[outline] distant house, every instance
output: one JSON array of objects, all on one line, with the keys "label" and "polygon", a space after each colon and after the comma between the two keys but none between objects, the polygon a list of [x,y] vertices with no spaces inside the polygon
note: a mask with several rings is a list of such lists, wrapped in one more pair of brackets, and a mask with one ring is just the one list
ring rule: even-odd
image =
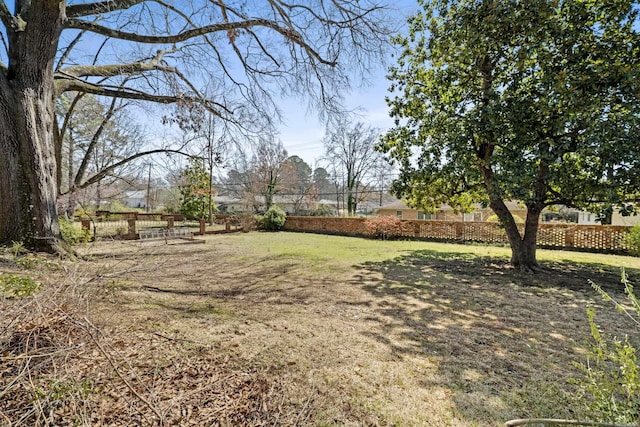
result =
[{"label": "distant house", "polygon": [[135,190],[131,191],[124,191],[124,197],[123,201],[126,206],[132,208],[141,208],[145,209],[147,206],[147,192],[142,190]]},{"label": "distant house", "polygon": [[[494,212],[488,207],[482,207],[480,204],[474,205],[474,210],[468,213],[456,212],[451,206],[444,204],[432,213],[425,212],[417,209],[408,207],[401,199],[383,206],[378,208],[378,215],[396,216],[401,219],[414,220],[432,220],[455,221],[472,221],[481,222],[491,220],[495,218]],[[514,201],[506,202],[507,207],[513,215],[516,215],[525,220],[527,212],[526,207],[519,203]]]},{"label": "distant house", "polygon": [[245,203],[242,199],[236,197],[224,195],[214,195],[214,205],[218,208],[219,212],[226,213],[239,212],[243,211]]},{"label": "distant house", "polygon": [[[614,211],[612,215],[611,221],[611,225],[624,226],[629,226],[640,225],[640,215],[626,216],[621,215],[620,211]],[[580,211],[578,214],[578,224],[601,224],[601,222],[597,220],[597,215],[590,212]]]},{"label": "distant house", "polygon": [[[297,196],[281,195],[275,194],[272,199],[272,204],[278,206],[288,214],[307,214],[317,209],[321,206],[325,207],[330,211],[335,212],[336,208],[336,201],[324,199],[320,200],[312,200],[305,198],[301,198]],[[221,195],[215,195],[214,200],[220,212],[243,212],[249,205],[253,209],[260,211],[266,210],[266,204],[264,196],[255,196],[252,202],[238,197]]]}]

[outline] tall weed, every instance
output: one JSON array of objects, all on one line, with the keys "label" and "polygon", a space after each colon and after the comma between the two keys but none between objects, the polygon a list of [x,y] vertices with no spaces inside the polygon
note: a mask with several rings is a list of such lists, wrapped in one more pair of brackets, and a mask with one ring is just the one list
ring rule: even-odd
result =
[{"label": "tall weed", "polygon": [[623,315],[632,320],[633,327],[625,338],[605,336],[596,323],[594,307],[588,307],[587,311],[592,339],[592,343],[586,362],[577,365],[584,375],[574,381],[579,385],[580,394],[577,399],[587,415],[593,420],[615,423],[640,423],[640,369],[637,359],[637,350],[629,340],[628,335],[637,336],[640,332],[640,303],[626,274],[623,269],[622,276],[622,282],[625,288],[626,303],[619,302],[595,283],[591,282],[592,287],[596,290],[605,301],[610,302]]}]

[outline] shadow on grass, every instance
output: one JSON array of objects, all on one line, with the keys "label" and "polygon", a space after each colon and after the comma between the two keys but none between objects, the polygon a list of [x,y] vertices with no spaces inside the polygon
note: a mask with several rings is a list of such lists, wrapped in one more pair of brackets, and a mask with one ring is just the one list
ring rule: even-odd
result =
[{"label": "shadow on grass", "polygon": [[[164,308],[184,313],[192,311],[196,315],[201,309],[192,310],[194,304],[199,305],[204,299],[212,301],[211,304],[236,303],[290,305],[299,305],[304,304],[313,297],[313,292],[305,281],[294,280],[299,265],[281,257],[261,257],[248,264],[236,265],[228,265],[218,271],[213,275],[207,270],[202,271],[198,268],[188,272],[168,269],[160,280],[150,283],[145,283],[144,278],[126,287],[130,291],[144,291],[151,302]],[[211,311],[205,307],[204,312]]]},{"label": "shadow on grass", "polygon": [[[396,357],[421,358],[437,364],[437,375],[422,379],[425,388],[443,388],[450,391],[456,417],[482,425],[498,425],[509,419],[523,417],[575,417],[569,379],[578,375],[572,363],[585,361],[584,347],[590,337],[585,309],[589,301],[601,302],[587,281],[592,280],[613,294],[621,294],[620,272],[611,266],[563,262],[545,263],[546,271],[535,274],[519,273],[508,266],[508,259],[423,250],[383,262],[365,263],[357,267],[357,275],[354,283],[375,297],[376,303],[370,312],[369,320],[378,325],[366,334],[386,345]],[[614,310],[604,310],[604,317],[599,320],[622,335],[629,326],[619,322]],[[638,276],[639,270],[628,270],[631,279]]]}]

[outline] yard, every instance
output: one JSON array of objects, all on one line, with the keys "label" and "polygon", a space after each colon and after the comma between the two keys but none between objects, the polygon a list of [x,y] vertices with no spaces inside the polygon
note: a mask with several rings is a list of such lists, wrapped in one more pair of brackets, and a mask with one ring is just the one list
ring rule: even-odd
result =
[{"label": "yard", "polygon": [[148,241],[101,242],[80,247],[85,259],[74,263],[26,255],[17,257],[7,250],[0,260],[0,272],[17,275],[26,274],[43,284],[36,297],[0,299],[0,397],[0,425],[187,425],[432,426],[497,426],[512,418],[547,417],[581,418],[570,379],[581,374],[573,364],[586,361],[589,330],[585,309],[590,300],[596,304],[599,324],[608,332],[620,336],[633,327],[598,297],[587,282],[590,278],[611,292],[621,293],[620,268],[625,267],[633,283],[640,275],[640,258],[558,251],[539,251],[539,258],[550,270],[534,275],[517,273],[507,267],[508,248],[407,241],[381,241],[311,234],[254,232],[203,237],[205,245]]}]

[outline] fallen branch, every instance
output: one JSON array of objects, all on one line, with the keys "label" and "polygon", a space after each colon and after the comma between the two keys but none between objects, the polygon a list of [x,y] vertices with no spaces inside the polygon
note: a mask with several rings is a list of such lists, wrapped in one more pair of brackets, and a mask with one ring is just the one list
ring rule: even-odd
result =
[{"label": "fallen branch", "polygon": [[561,419],[533,418],[531,419],[518,419],[509,421],[504,424],[504,427],[511,427],[522,426],[532,424],[550,424],[569,425],[591,427],[637,427],[637,424],[619,424],[596,422],[582,421]]},{"label": "fallen branch", "polygon": [[[122,380],[129,390],[155,414],[158,418],[160,425],[165,425],[164,418],[163,414],[148,400],[137,391],[129,382],[120,371],[111,357],[102,345],[92,333],[88,333],[94,343],[105,358],[109,363],[114,370],[117,376]],[[93,328],[97,329],[90,321],[89,319],[85,318],[86,323]]]}]

